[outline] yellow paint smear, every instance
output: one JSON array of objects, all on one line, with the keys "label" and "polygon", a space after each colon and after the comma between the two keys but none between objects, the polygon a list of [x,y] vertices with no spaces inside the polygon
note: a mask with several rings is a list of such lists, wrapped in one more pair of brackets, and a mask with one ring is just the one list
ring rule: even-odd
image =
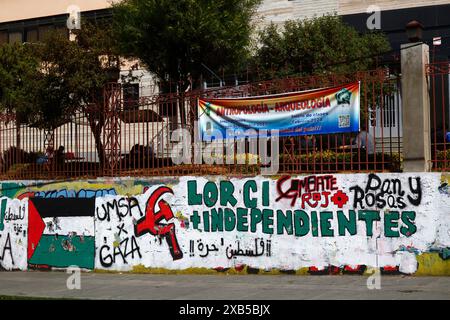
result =
[{"label": "yellow paint smear", "polygon": [[417,276],[450,276],[450,259],[444,260],[440,257],[438,253],[432,252],[434,253],[424,253],[417,256],[418,265],[418,269],[414,275]]},{"label": "yellow paint smear", "polygon": [[39,191],[47,192],[45,191],[63,190],[63,189],[80,191],[81,189],[92,190],[106,190],[114,188],[118,195],[123,195],[127,194],[132,196],[142,194],[143,192],[143,185],[134,185],[132,180],[118,183],[119,182],[104,182],[92,183],[84,181],[76,182],[66,182],[54,183],[38,187],[37,186],[25,187],[21,188],[19,192],[16,195],[16,196],[24,192],[41,192]]},{"label": "yellow paint smear", "polygon": [[[240,271],[236,270],[235,268],[231,268],[223,272],[208,268],[191,268],[176,270],[161,268],[156,268],[146,267],[141,264],[133,267],[131,271],[114,271],[99,269],[95,269],[94,272],[99,273],[108,273],[115,274],[120,273],[143,274],[169,274],[192,275],[250,275],[255,273],[248,273],[248,266],[246,266]],[[267,270],[259,269],[258,275],[282,275],[285,274],[278,269],[273,269]],[[308,268],[302,268],[295,271],[295,275],[308,275]]]}]

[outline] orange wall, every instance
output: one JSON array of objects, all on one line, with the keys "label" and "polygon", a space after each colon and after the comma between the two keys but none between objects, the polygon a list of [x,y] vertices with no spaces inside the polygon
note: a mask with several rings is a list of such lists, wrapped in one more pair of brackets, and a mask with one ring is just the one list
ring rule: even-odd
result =
[{"label": "orange wall", "polygon": [[[386,10],[444,4],[449,4],[450,0],[418,0],[414,1],[408,0],[290,0],[264,0],[259,9],[259,22],[266,23],[272,20],[279,23],[286,20],[310,17],[324,14],[328,12],[336,12],[341,15],[365,12],[370,5],[378,5],[382,10]],[[110,7],[111,2],[116,2],[121,0],[0,0],[0,23],[19,20],[63,14],[67,12],[67,8],[71,5],[77,5],[83,11],[102,9]]]},{"label": "orange wall", "polygon": [[76,5],[83,11],[95,10],[107,8],[110,6],[111,0],[0,0],[0,23],[5,22],[19,20],[63,14],[67,13],[67,8],[71,5]]}]

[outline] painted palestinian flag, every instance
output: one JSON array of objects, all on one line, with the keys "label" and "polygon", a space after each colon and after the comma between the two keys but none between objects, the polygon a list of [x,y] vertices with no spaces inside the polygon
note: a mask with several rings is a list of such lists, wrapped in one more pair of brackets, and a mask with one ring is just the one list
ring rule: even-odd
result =
[{"label": "painted palestinian flag", "polygon": [[31,268],[63,268],[71,266],[77,266],[81,268],[94,269],[95,241],[94,224],[95,198],[30,198],[28,208],[29,215],[28,234],[28,263]]}]

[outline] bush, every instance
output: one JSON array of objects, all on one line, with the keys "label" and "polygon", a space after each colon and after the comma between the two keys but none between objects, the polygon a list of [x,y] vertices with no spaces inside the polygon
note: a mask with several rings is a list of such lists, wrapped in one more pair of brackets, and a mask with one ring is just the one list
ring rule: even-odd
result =
[{"label": "bush", "polygon": [[402,157],[397,153],[388,154],[378,153],[374,155],[367,155],[362,152],[358,155],[358,153],[345,152],[337,152],[330,150],[324,150],[326,151],[303,154],[280,154],[280,162],[281,170],[283,170],[283,166],[292,166],[295,171],[296,166],[300,171],[335,171],[357,171],[378,170],[382,170],[394,172],[402,172]]},{"label": "bush", "polygon": [[448,169],[450,166],[450,149],[446,150],[443,150],[437,151],[436,156],[435,162],[433,164],[433,168],[446,169]]}]

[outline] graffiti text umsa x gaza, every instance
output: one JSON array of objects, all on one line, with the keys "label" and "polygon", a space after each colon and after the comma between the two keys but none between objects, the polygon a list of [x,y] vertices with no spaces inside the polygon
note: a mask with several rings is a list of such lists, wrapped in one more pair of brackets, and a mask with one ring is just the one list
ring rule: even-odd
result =
[{"label": "graffiti text umsa x gaza", "polygon": [[[176,238],[175,227],[174,223],[163,223],[169,221],[174,217],[173,212],[169,204],[164,200],[160,198],[167,193],[173,194],[173,192],[169,187],[162,186],[155,189],[149,197],[145,209],[145,215],[142,211],[136,198],[132,197],[129,198],[125,197],[109,201],[96,208],[96,216],[99,221],[111,221],[111,212],[116,214],[120,223],[125,217],[129,216],[133,219],[134,229],[134,233],[131,237],[131,241],[123,240],[116,246],[111,250],[108,244],[104,244],[100,250],[100,258],[103,265],[113,264],[117,256],[121,256],[125,264],[127,255],[134,255],[135,250],[141,259],[140,251],[135,239],[148,233],[161,239],[166,239],[170,252],[174,260],[181,259],[183,255]],[[124,231],[124,226],[119,224],[117,227],[119,230],[119,238],[121,232]],[[132,216],[134,211],[141,218],[136,221]],[[160,211],[155,211],[158,205]],[[131,248],[127,247],[130,242]],[[102,254],[106,252],[106,255]]]}]

